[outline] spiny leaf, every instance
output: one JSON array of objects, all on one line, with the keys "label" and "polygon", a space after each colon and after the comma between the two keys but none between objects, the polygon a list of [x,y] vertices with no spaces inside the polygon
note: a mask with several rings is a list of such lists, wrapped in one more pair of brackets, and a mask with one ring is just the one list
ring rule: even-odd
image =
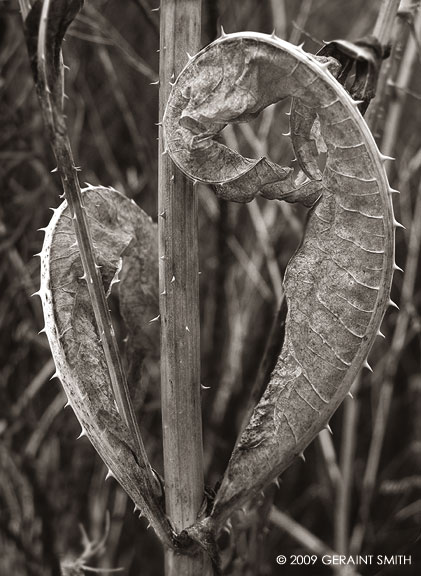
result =
[{"label": "spiny leaf", "polygon": [[[175,82],[164,117],[164,130],[168,151],[175,163],[190,177],[217,185],[216,192],[231,200],[247,202],[257,195],[312,205],[302,243],[288,265],[284,285],[288,309],[283,346],[269,383],[234,451],[206,524],[206,534],[218,529],[233,510],[269,483],[297,458],[326,424],[347,394],[374,341],[388,303],[394,262],[394,238],[393,213],[383,161],[372,136],[354,102],[329,71],[326,63],[275,37],[254,33],[241,33],[223,36],[192,59]],[[265,159],[251,162],[213,140],[227,123],[248,121],[269,105],[290,96],[294,97],[292,116],[306,109],[304,122],[293,121],[292,141],[301,152],[302,167],[312,179],[297,188],[291,170],[277,166]],[[322,138],[327,150],[326,165],[322,175],[317,164],[317,146],[311,137]],[[315,123],[320,124],[320,131],[312,132]],[[197,539],[202,537],[198,524]]]},{"label": "spiny leaf", "polygon": [[[83,430],[111,472],[134,502],[142,509],[164,542],[171,545],[172,535],[168,521],[153,495],[156,491],[149,486],[151,472],[138,457],[134,436],[118,412],[115,404],[108,367],[101,343],[102,334],[98,330],[91,302],[79,252],[75,244],[75,233],[69,207],[65,201],[55,213],[47,229],[41,256],[41,296],[46,324],[46,332],[61,382]],[[121,268],[119,288],[121,310],[136,352],[143,355],[159,345],[159,328],[154,324],[150,325],[147,320],[157,312],[158,263],[156,227],[148,216],[126,198],[111,189],[90,187],[83,195],[83,203],[90,226],[95,253],[105,290],[109,287],[117,271]],[[135,299],[137,314],[133,314],[132,304]]]}]

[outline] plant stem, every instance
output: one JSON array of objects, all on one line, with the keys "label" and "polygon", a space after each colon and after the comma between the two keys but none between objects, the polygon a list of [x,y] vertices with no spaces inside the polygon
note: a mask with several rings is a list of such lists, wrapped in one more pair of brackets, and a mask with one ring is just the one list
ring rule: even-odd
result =
[{"label": "plant stem", "polygon": [[390,40],[394,23],[399,6],[401,0],[383,0],[379,12],[373,32],[373,36],[377,38],[382,46],[388,44]]},{"label": "plant stem", "polygon": [[[376,90],[376,97],[369,106],[365,118],[368,125],[377,139],[381,134],[388,102],[394,93],[388,83],[396,77],[400,62],[406,62],[402,57],[402,52],[405,46],[407,40],[408,24],[407,20],[409,15],[414,18],[421,1],[401,0],[397,14],[398,17],[393,35],[393,42],[392,51],[390,57],[382,63]],[[375,26],[375,30],[379,28],[379,23],[381,19],[379,14],[378,20]],[[389,41],[392,34],[392,28],[388,27],[390,36],[385,42]],[[381,34],[384,39],[386,36],[387,30],[385,29]],[[390,125],[388,121],[386,128]],[[388,155],[390,155],[386,152],[382,152]]]},{"label": "plant stem", "polygon": [[361,383],[361,374],[355,379],[351,390],[355,398],[345,398],[344,407],[342,429],[342,435],[340,453],[340,475],[341,481],[337,484],[334,514],[334,545],[335,549],[338,554],[347,554],[349,547],[349,531],[353,477],[355,453],[359,412],[359,402],[357,396]]},{"label": "plant stem", "polygon": [[[159,251],[161,334],[161,383],[164,459],[166,494],[166,509],[175,529],[178,533],[196,521],[204,495],[202,433],[200,395],[200,351],[198,249],[197,218],[197,197],[192,184],[174,165],[165,150],[165,145],[161,136],[159,150]],[[161,0],[160,49],[160,119],[162,120],[171,85],[187,61],[187,52],[193,54],[198,51],[200,42],[201,0]],[[193,556],[176,554],[169,549],[166,553],[166,576],[195,576],[205,573],[206,559],[202,551]]]},{"label": "plant stem", "polygon": [[[387,123],[384,133],[382,143],[382,153],[388,155],[392,155],[395,149],[398,131],[401,124],[401,119],[406,99],[406,94],[405,90],[408,88],[413,75],[414,66],[417,60],[418,48],[416,41],[412,35],[408,40],[402,59],[395,86],[395,98],[391,103],[388,112]],[[415,23],[415,34],[419,36],[421,29],[421,13],[418,13]]]}]

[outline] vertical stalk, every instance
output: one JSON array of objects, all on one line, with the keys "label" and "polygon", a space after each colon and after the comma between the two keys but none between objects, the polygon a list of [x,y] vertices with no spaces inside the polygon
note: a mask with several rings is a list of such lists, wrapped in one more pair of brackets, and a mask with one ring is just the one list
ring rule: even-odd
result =
[{"label": "vertical stalk", "polygon": [[390,41],[392,30],[400,2],[400,0],[383,0],[379,12],[373,31],[373,36],[377,38],[382,46]]},{"label": "vertical stalk", "polygon": [[[159,149],[159,254],[161,333],[161,384],[165,481],[166,487],[166,510],[177,533],[195,522],[204,494],[203,475],[202,431],[200,397],[200,345],[197,213],[197,197],[193,189],[193,185],[174,165],[165,150],[165,144],[161,135]],[[193,54],[199,50],[201,22],[201,0],[161,0],[160,49],[160,120],[162,118],[171,88],[170,82],[174,81],[188,60],[187,52]],[[205,559],[203,551],[193,556],[179,555],[168,549],[165,562],[166,576],[195,576],[205,573]]]}]

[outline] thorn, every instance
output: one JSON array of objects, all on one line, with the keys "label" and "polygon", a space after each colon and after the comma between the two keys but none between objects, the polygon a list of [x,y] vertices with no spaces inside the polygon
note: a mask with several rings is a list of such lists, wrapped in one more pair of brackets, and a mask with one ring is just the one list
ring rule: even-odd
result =
[{"label": "thorn", "polygon": [[363,362],[363,367],[367,368],[370,372],[373,372],[373,370],[371,366],[369,365],[368,360],[365,360],[364,364]]},{"label": "thorn", "polygon": [[170,282],[173,283],[175,282],[175,277],[174,274]]},{"label": "thorn", "polygon": [[227,35],[224,30],[223,26],[221,24],[221,32],[220,37],[223,38],[227,36]]},{"label": "thorn", "polygon": [[394,227],[397,228],[401,228],[405,230],[406,230],[406,227],[400,223],[395,219],[394,218],[393,223]]},{"label": "thorn", "polygon": [[58,172],[58,167],[56,167],[50,171],[50,173],[54,173]]},{"label": "thorn", "polygon": [[276,33],[276,29],[273,29],[272,33],[270,34],[271,38],[277,38]]},{"label": "thorn", "polygon": [[151,12],[158,12],[160,9],[160,7],[156,7],[158,8],[151,9]]},{"label": "thorn", "polygon": [[348,397],[353,400],[354,398],[353,394],[349,391],[348,393]]},{"label": "thorn", "polygon": [[173,174],[170,179],[171,183],[172,182],[176,179],[175,178],[174,174]]},{"label": "thorn", "polygon": [[319,67],[324,71],[330,73],[329,67],[329,63],[327,62],[320,63],[319,61]]},{"label": "thorn", "polygon": [[148,523],[146,530],[147,529],[148,531],[151,526],[151,523]]},{"label": "thorn", "polygon": [[395,159],[395,158],[385,155],[379,152],[379,155],[380,161],[384,163],[385,162],[391,160],[389,161],[394,161]]},{"label": "thorn", "polygon": [[393,268],[393,270],[402,272],[403,274],[404,270],[403,269],[399,267],[396,263],[394,263]]},{"label": "thorn", "polygon": [[159,80],[152,82],[150,82],[150,85],[155,86],[159,86]]},{"label": "thorn", "polygon": [[282,133],[282,136],[290,137],[291,135],[291,130],[286,133]]},{"label": "thorn", "polygon": [[326,430],[332,435],[333,435],[333,432],[329,424],[327,423],[325,427]]},{"label": "thorn", "polygon": [[155,322],[157,322],[160,318],[160,313],[159,315],[155,317],[149,321],[149,324]]},{"label": "thorn", "polygon": [[78,437],[77,436],[77,440],[81,439],[82,437],[87,436],[85,429],[82,426],[81,431]]},{"label": "thorn", "polygon": [[399,306],[393,301],[390,299],[389,298],[388,305],[397,309],[398,310],[399,310]]},{"label": "thorn", "polygon": [[175,82],[169,81],[169,84],[172,88],[175,84]]},{"label": "thorn", "polygon": [[376,335],[380,337],[385,338],[385,336],[381,331],[380,329],[378,330]]},{"label": "thorn", "polygon": [[44,334],[42,333],[46,333],[46,331],[45,327],[39,331],[38,334],[39,335]]},{"label": "thorn", "polygon": [[274,480],[275,487],[276,486],[279,490],[280,488],[280,481],[278,477]]},{"label": "thorn", "polygon": [[393,188],[389,187],[389,193],[392,194],[400,194],[400,191]]},{"label": "thorn", "polygon": [[49,381],[50,379],[50,381],[53,380],[55,378],[59,378],[59,375],[57,371],[50,377]]},{"label": "thorn", "polygon": [[111,470],[109,469],[108,469],[105,479],[105,481],[109,479],[110,478],[114,477],[114,476]]},{"label": "thorn", "polygon": [[357,109],[359,109],[359,105],[364,104],[364,101],[362,100],[352,100],[352,105]]},{"label": "thorn", "polygon": [[167,154],[168,154],[168,149],[164,149],[163,153],[162,151],[162,156],[163,156]]},{"label": "thorn", "polygon": [[187,58],[188,56],[188,60],[190,63],[191,59],[192,61],[194,57],[189,54],[189,52],[186,52]]},{"label": "thorn", "polygon": [[303,452],[302,452],[297,456],[304,462],[306,462],[306,460]]},{"label": "thorn", "polygon": [[167,294],[167,293],[165,289],[159,294],[162,296],[168,295]]},{"label": "thorn", "polygon": [[64,404],[64,409],[69,408],[67,407],[71,407],[71,405],[69,400],[68,399],[65,405]]},{"label": "thorn", "polygon": [[68,71],[70,71],[70,67],[64,64],[63,63],[63,68]]},{"label": "thorn", "polygon": [[210,386],[206,386],[201,383],[201,385],[200,383],[201,389],[206,390],[212,389],[211,388]]},{"label": "thorn", "polygon": [[167,256],[164,255],[160,256],[161,261],[162,260],[165,260],[167,258],[165,257]]},{"label": "thorn", "polygon": [[190,333],[190,330],[188,326],[186,324],[185,329],[186,331]]},{"label": "thorn", "polygon": [[139,507],[135,504],[133,511],[133,513],[136,513],[137,511],[141,511]]},{"label": "thorn", "polygon": [[160,217],[165,219],[166,217],[166,213],[164,209],[159,215]]},{"label": "thorn", "polygon": [[298,45],[297,46],[298,50],[303,51],[305,50],[303,50],[305,42],[303,42]]},{"label": "thorn", "polygon": [[31,298],[35,296],[39,296],[41,299],[41,289],[37,291],[30,295]]},{"label": "thorn", "polygon": [[35,254],[34,253],[33,257],[40,257],[41,259],[42,253],[40,252]]}]

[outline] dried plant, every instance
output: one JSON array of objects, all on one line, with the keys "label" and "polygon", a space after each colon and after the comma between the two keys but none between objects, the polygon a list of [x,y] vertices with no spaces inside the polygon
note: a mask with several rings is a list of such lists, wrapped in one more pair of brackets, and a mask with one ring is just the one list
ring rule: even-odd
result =
[{"label": "dried plant", "polygon": [[[387,308],[392,305],[391,290],[395,264],[395,229],[401,226],[395,219],[386,165],[391,158],[382,154],[362,114],[379,121],[379,113],[372,104],[381,63],[389,54],[391,33],[399,1],[384,0],[372,36],[356,42],[340,41],[326,43],[316,56],[274,34],[251,32],[224,34],[200,51],[201,1],[160,2],[160,80],[142,59],[138,72],[159,85],[158,221],[157,225],[136,203],[110,186],[90,185],[81,190],[64,112],[64,69],[61,43],[71,23],[77,18],[72,34],[83,36],[82,28],[97,19],[98,58],[109,79],[137,154],[143,158],[146,146],[104,40],[122,44],[129,66],[136,68],[136,53],[95,6],[78,18],[82,0],[20,1],[28,50],[45,129],[57,162],[64,197],[46,228],[41,260],[41,299],[47,337],[58,377],[82,429],[79,437],[86,436],[124,492],[121,511],[129,497],[140,517],[144,515],[164,547],[166,576],[256,572],[260,554],[244,542],[256,542],[269,520],[316,555],[362,551],[395,377],[409,326],[420,242],[417,201],[409,237],[408,271],[403,284],[403,310],[396,325],[391,354],[372,378],[376,389],[384,376],[383,407],[378,409],[363,481],[364,490],[353,534],[349,537],[351,478],[359,403],[344,419],[342,460],[338,463],[328,424],[338,407],[361,383],[361,371],[376,340]],[[219,248],[224,260],[219,270],[220,287],[213,330],[222,334],[229,315],[230,332],[240,336],[227,350],[219,344],[212,378],[229,380],[240,368],[228,370],[228,364],[247,349],[241,340],[245,325],[251,329],[262,302],[281,309],[260,350],[266,349],[249,398],[233,386],[204,402],[210,409],[203,419],[213,425],[214,439],[204,462],[201,405],[200,336],[198,204],[214,222],[219,218]],[[328,544],[273,506],[279,478],[317,436],[336,503],[333,545]],[[136,390],[148,394],[143,372],[160,347],[164,474],[162,478],[145,449],[148,414],[138,421],[134,401]],[[225,471],[214,490],[204,486],[204,472],[218,457],[215,427],[230,418],[236,402],[241,408],[235,421],[240,432]],[[296,157],[294,167],[269,159],[267,139],[275,114],[273,105],[291,100],[289,144]],[[303,228],[295,207],[302,206],[308,213],[300,246],[281,273],[275,240],[280,234],[275,222],[289,218],[298,233]],[[106,543],[102,537],[90,541],[84,532],[85,553],[74,561],[62,563],[62,572],[101,571],[87,564]],[[230,227],[239,214],[247,214],[259,243],[248,255]],[[26,454],[35,457],[62,402],[58,395],[40,426],[42,433],[29,441]],[[48,361],[13,410],[16,417],[24,412],[53,367]],[[157,20],[144,1],[134,3],[156,34]],[[120,181],[124,177],[110,148],[101,152]],[[281,22],[288,10],[284,3],[271,3],[272,15]],[[311,12],[311,2],[305,2],[297,19],[304,28]],[[234,294],[245,276],[247,283],[237,300],[226,297],[228,281]],[[259,159],[243,156],[232,147],[251,149]],[[232,532],[228,548],[221,543],[222,531]],[[397,125],[385,133],[388,151]],[[240,212],[239,205],[253,202],[248,212]],[[96,136],[105,129],[96,118]],[[392,103],[397,115],[402,114],[402,107]],[[412,43],[411,66],[417,54]],[[228,271],[229,259],[239,260]],[[251,304],[256,288],[260,298]]]}]

